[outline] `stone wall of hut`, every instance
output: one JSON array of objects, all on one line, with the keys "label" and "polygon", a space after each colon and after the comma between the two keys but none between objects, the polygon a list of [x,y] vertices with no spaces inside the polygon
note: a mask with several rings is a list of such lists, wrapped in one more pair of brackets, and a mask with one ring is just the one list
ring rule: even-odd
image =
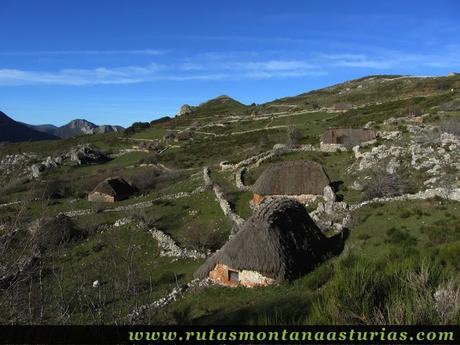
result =
[{"label": "stone wall of hut", "polygon": [[[234,270],[223,264],[217,264],[215,268],[209,273],[209,278],[215,282],[221,285],[232,287],[240,286],[251,287],[262,286],[266,286],[274,283],[274,280],[270,278],[264,276],[260,273],[255,271],[243,270]],[[238,281],[233,281],[229,279],[229,272],[231,271],[238,272]]]},{"label": "stone wall of hut", "polygon": [[93,192],[88,195],[88,201],[93,202],[98,202],[111,203],[115,202],[115,197],[107,194],[105,194],[98,192]]}]

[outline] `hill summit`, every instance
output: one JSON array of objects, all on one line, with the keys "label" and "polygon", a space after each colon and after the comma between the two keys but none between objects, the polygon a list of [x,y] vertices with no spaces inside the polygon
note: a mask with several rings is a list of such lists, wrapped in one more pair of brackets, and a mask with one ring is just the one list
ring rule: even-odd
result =
[{"label": "hill summit", "polygon": [[192,114],[197,117],[203,116],[218,115],[226,115],[241,112],[245,110],[247,106],[240,102],[226,95],[221,95],[202,103],[197,106],[191,106],[187,104],[183,105],[177,115],[185,115]]}]

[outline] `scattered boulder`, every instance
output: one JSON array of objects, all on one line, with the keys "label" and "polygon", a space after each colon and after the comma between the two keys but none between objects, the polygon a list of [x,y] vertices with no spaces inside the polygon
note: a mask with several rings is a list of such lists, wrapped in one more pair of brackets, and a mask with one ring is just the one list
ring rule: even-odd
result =
[{"label": "scattered boulder", "polygon": [[332,202],[336,201],[336,196],[331,186],[329,185],[328,185],[324,187],[323,195],[327,202],[328,201]]}]

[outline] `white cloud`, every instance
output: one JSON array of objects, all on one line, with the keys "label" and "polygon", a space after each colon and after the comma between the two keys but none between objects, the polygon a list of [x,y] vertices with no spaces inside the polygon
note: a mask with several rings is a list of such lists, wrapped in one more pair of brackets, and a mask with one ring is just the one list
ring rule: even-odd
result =
[{"label": "white cloud", "polygon": [[409,53],[404,51],[386,50],[371,51],[367,54],[350,52],[297,54],[290,51],[291,58],[282,58],[287,54],[280,52],[266,52],[267,59],[262,58],[263,53],[248,52],[204,53],[185,58],[172,60],[162,64],[154,63],[146,65],[137,65],[118,67],[102,67],[86,69],[63,69],[54,71],[44,70],[29,70],[9,68],[0,69],[0,86],[23,85],[77,85],[118,84],[130,84],[165,80],[170,81],[180,81],[197,80],[206,81],[229,80],[246,80],[284,78],[294,78],[325,75],[344,68],[351,69],[358,69],[369,74],[384,70],[395,69],[409,73],[416,68],[455,69],[460,66],[458,47],[450,47],[432,54]]},{"label": "white cloud", "polygon": [[0,51],[0,56],[36,56],[57,55],[55,56],[64,55],[150,55],[154,56],[166,54],[166,51],[162,50],[150,49],[142,49],[134,50],[129,50],[67,50],[33,51]]},{"label": "white cloud", "polygon": [[155,77],[162,68],[159,64],[151,64],[146,66],[133,66],[113,68],[107,68],[103,67],[91,69],[65,69],[53,72],[43,71],[35,71],[12,69],[0,69],[0,85],[6,86],[11,85],[73,85],[77,86],[81,85],[104,84],[121,84],[138,83]]},{"label": "white cloud", "polygon": [[299,77],[307,75],[317,75],[319,71],[313,71],[314,66],[307,62],[295,60],[269,60],[265,61],[225,62],[201,63],[189,62],[177,64],[163,65],[153,63],[145,66],[133,66],[109,68],[105,67],[90,69],[64,69],[56,71],[38,71],[14,69],[0,69],[0,86],[25,85],[71,85],[75,86],[105,84],[128,84],[164,80],[178,81],[195,80],[230,80]]}]

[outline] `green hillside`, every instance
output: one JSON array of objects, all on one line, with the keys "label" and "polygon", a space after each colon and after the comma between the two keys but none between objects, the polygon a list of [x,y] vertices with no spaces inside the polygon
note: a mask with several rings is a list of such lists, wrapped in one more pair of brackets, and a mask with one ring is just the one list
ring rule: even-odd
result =
[{"label": "green hillside", "polygon": [[[460,244],[460,76],[443,77],[369,76],[296,96],[283,98],[259,105],[245,105],[227,96],[221,96],[194,107],[190,113],[157,122],[137,125],[125,133],[95,134],[60,140],[3,144],[0,148],[0,323],[79,324],[405,324],[459,324]],[[346,237],[344,250],[329,257],[307,274],[297,279],[265,287],[224,287],[208,282],[185,288],[206,256],[222,247],[236,226],[224,212],[213,187],[218,186],[234,215],[246,220],[253,214],[251,186],[270,163],[307,159],[320,163],[336,188],[337,199],[333,211],[326,216],[319,209],[327,203],[321,198],[305,204],[310,215],[318,215],[324,234],[329,238],[341,232]],[[376,140],[359,146],[349,145],[336,152],[320,147],[320,137],[328,128],[372,128],[377,134]],[[121,177],[136,186],[138,191],[126,199],[112,203],[88,202],[87,196],[100,182],[112,177]],[[154,230],[160,231],[180,249],[180,254],[163,245]],[[156,303],[178,288],[177,299],[160,306]],[[334,106],[339,103],[352,103],[352,109],[338,112]],[[437,298],[442,291],[448,291],[444,305]],[[206,182],[205,167],[209,168],[212,187]],[[241,188],[236,181],[242,167],[241,180],[247,188]],[[397,199],[405,195],[418,196],[411,199]],[[41,168],[33,177],[34,165]],[[345,229],[333,226],[343,222]],[[85,149],[90,152],[76,158]]]}]

